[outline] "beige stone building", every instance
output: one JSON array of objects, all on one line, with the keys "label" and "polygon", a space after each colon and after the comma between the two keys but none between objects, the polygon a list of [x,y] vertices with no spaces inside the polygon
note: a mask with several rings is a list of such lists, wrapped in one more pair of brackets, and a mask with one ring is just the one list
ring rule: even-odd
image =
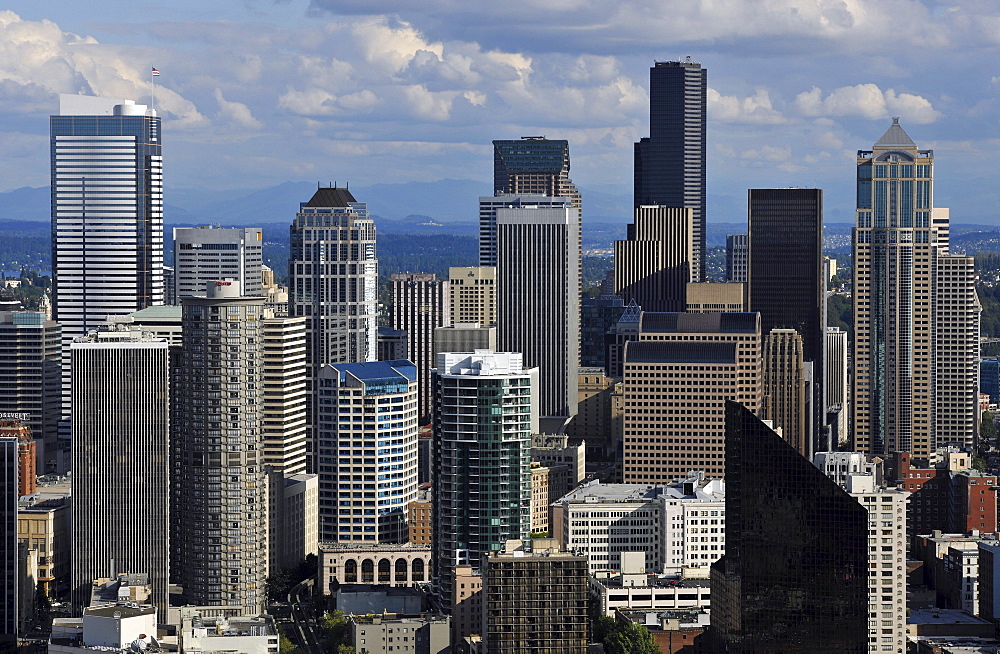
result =
[{"label": "beige stone building", "polygon": [[704,471],[708,478],[724,477],[724,401],[731,398],[756,413],[761,403],[761,340],[759,314],[753,313],[643,313],[641,320],[639,340],[626,343],[624,371],[624,405],[623,481],[630,483],[668,483],[695,470]]},{"label": "beige stone building", "polygon": [[762,417],[771,421],[773,428],[804,457],[811,458],[810,445],[808,434],[808,418],[805,368],[802,337],[793,329],[773,329],[764,337],[763,352],[763,391],[764,397]]},{"label": "beige stone building", "polygon": [[431,550],[429,546],[409,544],[358,544],[321,542],[319,546],[319,570],[322,593],[330,594],[334,579],[341,584],[376,584],[394,586],[410,586],[430,582]]},{"label": "beige stone building", "polygon": [[687,313],[742,312],[747,310],[746,293],[746,285],[742,283],[722,283],[692,282],[687,285]]},{"label": "beige stone building", "polygon": [[449,267],[450,303],[450,324],[467,323],[478,323],[484,326],[496,325],[496,268],[492,266],[483,266],[479,267]]},{"label": "beige stone building", "polygon": [[588,450],[599,457],[605,458],[614,452],[614,444],[618,435],[614,431],[612,417],[612,396],[616,379],[606,375],[603,368],[595,367],[578,368],[578,413],[568,425],[567,434],[575,440],[586,441]]}]

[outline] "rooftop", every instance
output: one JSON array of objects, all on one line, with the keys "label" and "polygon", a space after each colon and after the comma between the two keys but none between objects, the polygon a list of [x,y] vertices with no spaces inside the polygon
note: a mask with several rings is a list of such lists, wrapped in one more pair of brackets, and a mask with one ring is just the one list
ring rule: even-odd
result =
[{"label": "rooftop", "polygon": [[129,618],[138,616],[155,614],[156,610],[154,606],[142,606],[135,604],[115,604],[97,607],[86,607],[84,610],[85,616],[93,616],[105,618]]},{"label": "rooftop", "polygon": [[[643,586],[628,586],[636,588],[662,588],[667,589],[672,588],[676,589],[689,588],[710,588],[711,584],[709,579],[684,579],[675,576],[665,577],[648,574],[646,577],[646,584]],[[623,584],[624,575],[617,575],[612,577],[598,579],[594,577],[592,580],[604,587],[610,589],[617,589],[626,588]]]},{"label": "rooftop", "polygon": [[899,124],[899,117],[893,117],[891,125],[878,141],[875,143],[875,147],[900,147],[915,148],[916,145]]},{"label": "rooftop", "polygon": [[908,624],[965,624],[985,625],[992,624],[988,620],[978,617],[957,609],[948,609],[932,608],[926,609],[914,608],[910,610],[906,620]]},{"label": "rooftop", "polygon": [[642,484],[603,484],[596,480],[579,487],[568,493],[558,500],[557,503],[586,502],[614,502],[618,503],[633,502],[647,502],[656,498],[662,489],[654,485]]},{"label": "rooftop", "polygon": [[737,342],[681,342],[659,341],[632,341],[625,344],[625,363],[689,363],[712,364],[735,364],[737,359]]},{"label": "rooftop", "polygon": [[643,312],[640,321],[640,331],[644,333],[756,333],[759,328],[758,314],[751,312],[733,312],[697,314],[693,313],[661,312]]},{"label": "rooftop", "polygon": [[180,322],[182,318],[182,306],[160,305],[154,305],[129,314],[137,320],[168,320]]},{"label": "rooftop", "polygon": [[303,207],[334,208],[348,207],[352,203],[356,203],[357,201],[347,188],[318,188],[310,200],[302,205]]},{"label": "rooftop", "polygon": [[340,374],[341,382],[345,381],[348,374],[367,384],[379,383],[400,382],[401,378],[411,382],[416,380],[416,366],[407,359],[396,360],[350,363],[332,365]]}]

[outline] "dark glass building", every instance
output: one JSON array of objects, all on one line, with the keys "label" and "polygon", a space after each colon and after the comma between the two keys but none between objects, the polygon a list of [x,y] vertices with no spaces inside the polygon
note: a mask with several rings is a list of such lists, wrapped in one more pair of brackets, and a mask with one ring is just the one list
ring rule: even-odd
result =
[{"label": "dark glass building", "polygon": [[749,254],[748,287],[749,309],[760,313],[762,334],[769,334],[772,329],[795,329],[803,338],[803,361],[812,362],[812,382],[808,391],[811,408],[811,441],[821,449],[830,449],[825,441],[817,442],[823,434],[822,426],[825,421],[824,397],[822,392],[825,328],[825,279],[823,274],[822,227],[822,190],[802,188],[749,189]]},{"label": "dark glass building", "polygon": [[731,654],[758,653],[863,654],[868,652],[868,515],[866,509],[739,403],[727,400],[725,446],[726,474],[726,554],[712,566],[712,652]]},{"label": "dark glass building", "polygon": [[634,160],[634,207],[657,205],[675,208],[693,208],[694,281],[703,281],[705,271],[706,155],[707,70],[688,56],[684,61],[657,61],[650,70],[650,136],[635,143]]},{"label": "dark glass building", "polygon": [[18,502],[18,439],[14,437],[1,437],[0,442],[0,571],[4,576],[5,582],[0,589],[0,652],[16,651],[18,608],[19,566],[17,522]]},{"label": "dark glass building", "polygon": [[581,208],[581,195],[569,177],[570,163],[568,140],[550,140],[543,137],[523,137],[517,140],[494,140],[494,195],[515,194],[535,194],[553,197],[572,197],[574,208]]},{"label": "dark glass building", "polygon": [[613,276],[609,274],[603,283],[601,293],[597,298],[581,297],[580,342],[580,367],[599,367],[607,369],[606,342],[609,330],[612,330],[625,311],[625,305],[623,299],[613,293]]}]

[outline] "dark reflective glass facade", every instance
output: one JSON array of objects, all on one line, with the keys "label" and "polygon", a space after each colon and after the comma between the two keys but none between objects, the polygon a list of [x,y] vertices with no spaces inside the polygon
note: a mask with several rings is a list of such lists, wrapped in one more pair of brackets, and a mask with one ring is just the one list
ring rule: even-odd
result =
[{"label": "dark reflective glass facade", "polygon": [[863,506],[811,464],[741,404],[726,401],[726,554],[712,568],[712,651],[727,654],[759,653],[862,654],[867,652],[868,574],[868,540],[867,513]]}]

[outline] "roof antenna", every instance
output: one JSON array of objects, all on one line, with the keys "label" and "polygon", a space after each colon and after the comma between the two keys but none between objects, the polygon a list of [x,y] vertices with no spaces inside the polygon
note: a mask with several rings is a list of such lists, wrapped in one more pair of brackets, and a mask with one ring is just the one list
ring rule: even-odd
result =
[{"label": "roof antenna", "polygon": [[345,189],[348,190],[349,190],[349,181],[347,182],[346,183]]}]

